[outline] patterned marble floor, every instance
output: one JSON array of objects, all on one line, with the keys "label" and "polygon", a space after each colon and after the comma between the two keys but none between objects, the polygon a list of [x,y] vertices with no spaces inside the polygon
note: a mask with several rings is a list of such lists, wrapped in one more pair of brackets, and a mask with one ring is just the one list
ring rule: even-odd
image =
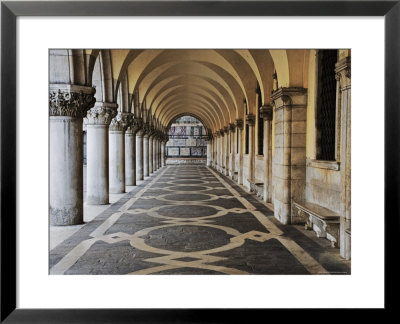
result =
[{"label": "patterned marble floor", "polygon": [[302,230],[300,226],[281,225],[275,219],[272,212],[252,195],[247,193],[229,179],[202,165],[172,165],[162,168],[70,237],[51,250],[49,256],[49,274],[102,274],[282,274],[350,274],[350,262],[342,260],[339,256],[338,249],[330,248],[325,239],[319,239]]}]

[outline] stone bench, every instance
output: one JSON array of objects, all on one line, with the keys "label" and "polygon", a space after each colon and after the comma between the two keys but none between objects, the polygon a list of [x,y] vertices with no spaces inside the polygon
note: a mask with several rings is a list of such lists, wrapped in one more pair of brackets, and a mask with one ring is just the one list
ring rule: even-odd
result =
[{"label": "stone bench", "polygon": [[331,246],[334,248],[339,240],[340,215],[331,210],[316,204],[310,202],[300,201],[293,201],[293,207],[298,210],[298,215],[303,217],[306,223],[305,226],[306,229],[312,229],[317,233],[317,237],[321,237],[326,238],[331,242]]}]

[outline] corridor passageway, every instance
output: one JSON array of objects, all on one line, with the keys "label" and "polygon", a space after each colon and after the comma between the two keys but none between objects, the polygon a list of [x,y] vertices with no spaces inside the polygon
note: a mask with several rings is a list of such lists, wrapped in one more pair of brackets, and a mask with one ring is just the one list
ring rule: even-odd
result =
[{"label": "corridor passageway", "polygon": [[267,205],[227,177],[203,165],[167,165],[155,172],[71,236],[59,244],[50,251],[50,274],[202,274],[350,274],[350,262],[340,258],[338,249],[330,247],[329,242],[325,239],[317,237],[300,225],[283,225],[276,220]]}]

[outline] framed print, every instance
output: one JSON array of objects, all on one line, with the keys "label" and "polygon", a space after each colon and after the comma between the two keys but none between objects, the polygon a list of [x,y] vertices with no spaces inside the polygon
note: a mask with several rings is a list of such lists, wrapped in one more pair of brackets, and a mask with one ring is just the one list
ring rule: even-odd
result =
[{"label": "framed print", "polygon": [[[388,295],[397,277],[386,263],[398,234],[399,111],[400,3],[396,1],[42,1],[1,1],[1,321],[7,323],[49,322],[53,323],[236,322],[239,315],[263,317],[270,308],[391,308],[394,302]],[[175,104],[170,113],[158,113],[157,120],[142,111],[138,114],[147,144],[147,180],[111,207],[102,211],[108,227],[98,235],[100,228],[81,227],[64,205],[56,208],[49,187],[54,188],[63,180],[52,182],[50,164],[73,166],[75,157],[68,153],[55,161],[48,150],[65,152],[65,148],[52,144],[52,139],[65,132],[65,121],[59,122],[64,110],[85,102],[85,114],[80,114],[78,134],[88,109],[95,109],[97,121],[100,111],[116,111],[107,125],[107,164],[103,170],[112,191],[119,178],[118,170],[112,168],[112,148],[123,143],[140,143],[134,120],[120,132],[127,111],[119,108],[128,105],[140,107],[162,101],[165,108]],[[84,269],[91,260],[104,261],[96,248],[102,244],[119,244],[123,238],[118,228],[125,216],[120,210],[142,197],[140,208],[130,213],[139,218],[158,191],[167,190],[160,201],[174,207],[163,216],[156,201],[150,212],[163,218],[162,224],[140,218],[154,227],[144,234],[163,240],[165,234],[155,232],[171,225],[187,226],[192,220],[179,220],[186,203],[195,206],[190,213],[200,213],[202,203],[188,203],[177,193],[172,200],[174,185],[185,190],[221,190],[219,195],[200,194],[196,199],[221,200],[217,211],[241,214],[238,230],[229,227],[223,246],[269,241],[270,246],[256,252],[266,257],[265,269],[283,259],[272,254],[284,246],[292,273],[281,267],[273,273],[257,272],[250,260],[238,258],[233,266],[226,265],[213,267],[204,264],[216,262],[209,253],[202,262],[188,254],[174,254],[155,247],[148,248],[144,239],[128,237],[142,266],[151,259],[164,265],[138,268],[139,273],[157,274],[152,276],[104,276],[103,268],[89,276],[72,266],[78,260]],[[142,76],[131,74],[154,88],[130,90],[127,96],[117,91],[101,105],[93,100],[94,92],[108,98],[107,78],[98,79],[95,70],[110,70],[110,83],[130,87],[122,75],[124,64],[98,65],[97,57],[109,54],[114,57],[125,55],[138,65],[150,57]],[[84,121],[83,137],[76,141],[81,150],[76,158],[89,166],[93,130],[99,131],[101,123]],[[203,270],[237,274],[252,273],[260,276],[189,276],[181,276],[190,262]],[[49,224],[76,226],[71,240],[62,246],[63,229],[58,242],[50,240]],[[200,233],[210,245],[224,224],[210,226],[209,210],[197,226],[208,229]],[[168,86],[164,93],[190,93],[182,100],[155,95],[147,101],[134,90],[148,92]],[[241,117],[220,114],[210,117],[208,107],[215,105],[240,107]],[[80,55],[68,49],[91,49],[83,57],[81,76],[66,69],[72,56],[76,65]],[[286,72],[266,69],[259,53],[268,47],[267,56],[277,67],[284,56],[290,63],[282,65]],[[240,206],[250,207],[254,217],[268,229],[266,233],[248,230],[251,220]],[[302,242],[313,247],[318,236],[324,237],[326,250],[295,247],[300,232],[307,236]],[[185,171],[168,167],[156,174],[156,168],[168,165],[162,157],[190,162]],[[296,224],[299,218],[298,229],[282,233],[280,245],[273,243],[282,224]],[[351,213],[344,204],[351,196],[352,228],[335,210]],[[320,182],[335,183],[338,174],[345,179],[332,193]],[[77,88],[66,96],[59,87],[66,79]],[[312,177],[303,196],[295,194],[296,185]],[[347,276],[302,276],[298,274],[336,273],[344,270]],[[87,196],[101,177],[97,174],[84,189]],[[217,59],[223,57],[224,63],[203,62],[201,55]],[[326,203],[319,207],[316,195],[325,190]],[[276,219],[268,219],[256,208],[267,208]],[[272,183],[262,172],[269,167],[276,178]],[[297,108],[285,125],[287,106]],[[93,82],[72,81],[93,73]],[[70,195],[60,184],[59,195],[65,201]],[[179,66],[179,79],[167,73],[175,66]],[[140,54],[126,49],[148,49],[147,53],[135,61]],[[343,259],[333,264],[332,255],[325,251],[333,251]],[[176,275],[158,277],[159,268]],[[369,284],[370,294],[360,292],[367,279]],[[238,98],[232,89],[242,89],[245,96]],[[186,116],[178,109],[193,104]],[[305,163],[294,163],[301,150]],[[264,87],[257,82],[267,78],[271,84]],[[248,168],[248,173],[232,166],[237,164]],[[225,61],[233,65],[242,62],[236,72]],[[316,291],[326,296],[314,301]],[[310,111],[305,101],[315,100]],[[196,160],[210,167],[197,168]],[[119,263],[123,257],[113,254],[114,261]],[[121,163],[137,165],[124,157]],[[254,81],[246,71],[256,71]],[[324,74],[328,66],[332,67],[330,76]],[[304,64],[305,68],[297,70],[295,64]],[[71,134],[67,145],[75,145]],[[314,121],[312,127],[306,122],[309,117]],[[244,247],[239,254],[250,255]],[[163,176],[160,186],[152,187]],[[232,203],[238,196],[241,205]],[[130,130],[135,137],[126,139]],[[69,104],[60,109],[60,101]],[[98,192],[89,199],[99,199]],[[254,82],[248,87],[243,80]],[[290,166],[283,161],[289,156]]]}]

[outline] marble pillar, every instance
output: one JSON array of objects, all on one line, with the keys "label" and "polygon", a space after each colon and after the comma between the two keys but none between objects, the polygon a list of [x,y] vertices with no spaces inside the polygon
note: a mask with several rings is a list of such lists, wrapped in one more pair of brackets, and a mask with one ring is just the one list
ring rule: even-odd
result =
[{"label": "marble pillar", "polygon": [[50,84],[49,91],[49,163],[49,216],[51,225],[73,225],[83,223],[83,117],[85,117],[88,109],[92,108],[95,102],[94,94],[96,90],[92,87],[64,84]]},{"label": "marble pillar", "polygon": [[100,205],[109,203],[109,143],[108,138],[109,126],[111,121],[117,114],[117,104],[104,102],[96,102],[95,106],[89,110],[84,121],[86,125],[87,135],[87,162],[86,201],[87,205]]},{"label": "marble pillar", "polygon": [[153,136],[149,136],[149,151],[148,155],[149,167],[149,174],[152,174],[154,172],[153,167],[153,140],[154,140]]},{"label": "marble pillar", "polygon": [[139,130],[136,134],[136,179],[139,180],[144,180],[144,143],[143,138],[144,140],[143,134],[143,130]]},{"label": "marble pillar", "polygon": [[263,154],[264,156],[264,185],[263,198],[264,202],[271,202],[272,196],[272,135],[272,118],[273,110],[272,106],[268,105],[269,106],[262,106],[260,109],[260,117],[263,118],[264,124]]},{"label": "marble pillar", "polygon": [[208,139],[207,144],[207,165],[209,168],[212,164],[212,152],[211,143],[211,139]]},{"label": "marble pillar", "polygon": [[242,137],[243,131],[243,120],[241,119],[236,119],[235,125],[236,125],[238,136],[239,141],[238,142],[238,152],[237,157],[238,161],[237,166],[238,178],[237,180],[238,184],[243,185],[243,135]]},{"label": "marble pillar", "polygon": [[109,183],[110,193],[116,194],[125,192],[125,131],[127,127],[131,122],[134,116],[130,113],[123,113],[119,112],[117,116],[111,121],[109,128],[109,159],[110,163],[109,170]]},{"label": "marble pillar", "polygon": [[165,140],[161,142],[161,165],[163,168],[166,164],[166,160],[165,156],[166,152],[165,151],[166,146],[166,142]]},{"label": "marble pillar", "polygon": [[138,128],[137,122],[133,119],[132,125],[128,125],[127,129],[125,133],[125,181],[127,186],[135,186],[136,184],[136,135]]},{"label": "marble pillar", "polygon": [[224,143],[225,148],[224,152],[225,154],[223,158],[224,158],[225,169],[224,170],[224,175],[229,176],[229,159],[230,141],[229,126],[225,126],[227,127],[224,127],[224,139],[225,145]]},{"label": "marble pillar", "polygon": [[146,132],[143,136],[143,157],[144,173],[144,177],[148,177],[150,175],[149,170],[149,137],[147,133]]},{"label": "marble pillar", "polygon": [[250,183],[250,182],[254,181],[255,183],[255,115],[251,114],[247,114],[249,115],[246,115],[246,123],[248,124],[249,138],[249,152],[248,150],[249,166],[248,179],[245,179],[244,183],[249,192],[251,188]]},{"label": "marble pillar", "polygon": [[236,135],[235,130],[235,125],[231,123],[229,126],[229,145],[230,149],[229,156],[229,176],[233,179],[235,172],[235,151],[236,153],[235,139]]}]

